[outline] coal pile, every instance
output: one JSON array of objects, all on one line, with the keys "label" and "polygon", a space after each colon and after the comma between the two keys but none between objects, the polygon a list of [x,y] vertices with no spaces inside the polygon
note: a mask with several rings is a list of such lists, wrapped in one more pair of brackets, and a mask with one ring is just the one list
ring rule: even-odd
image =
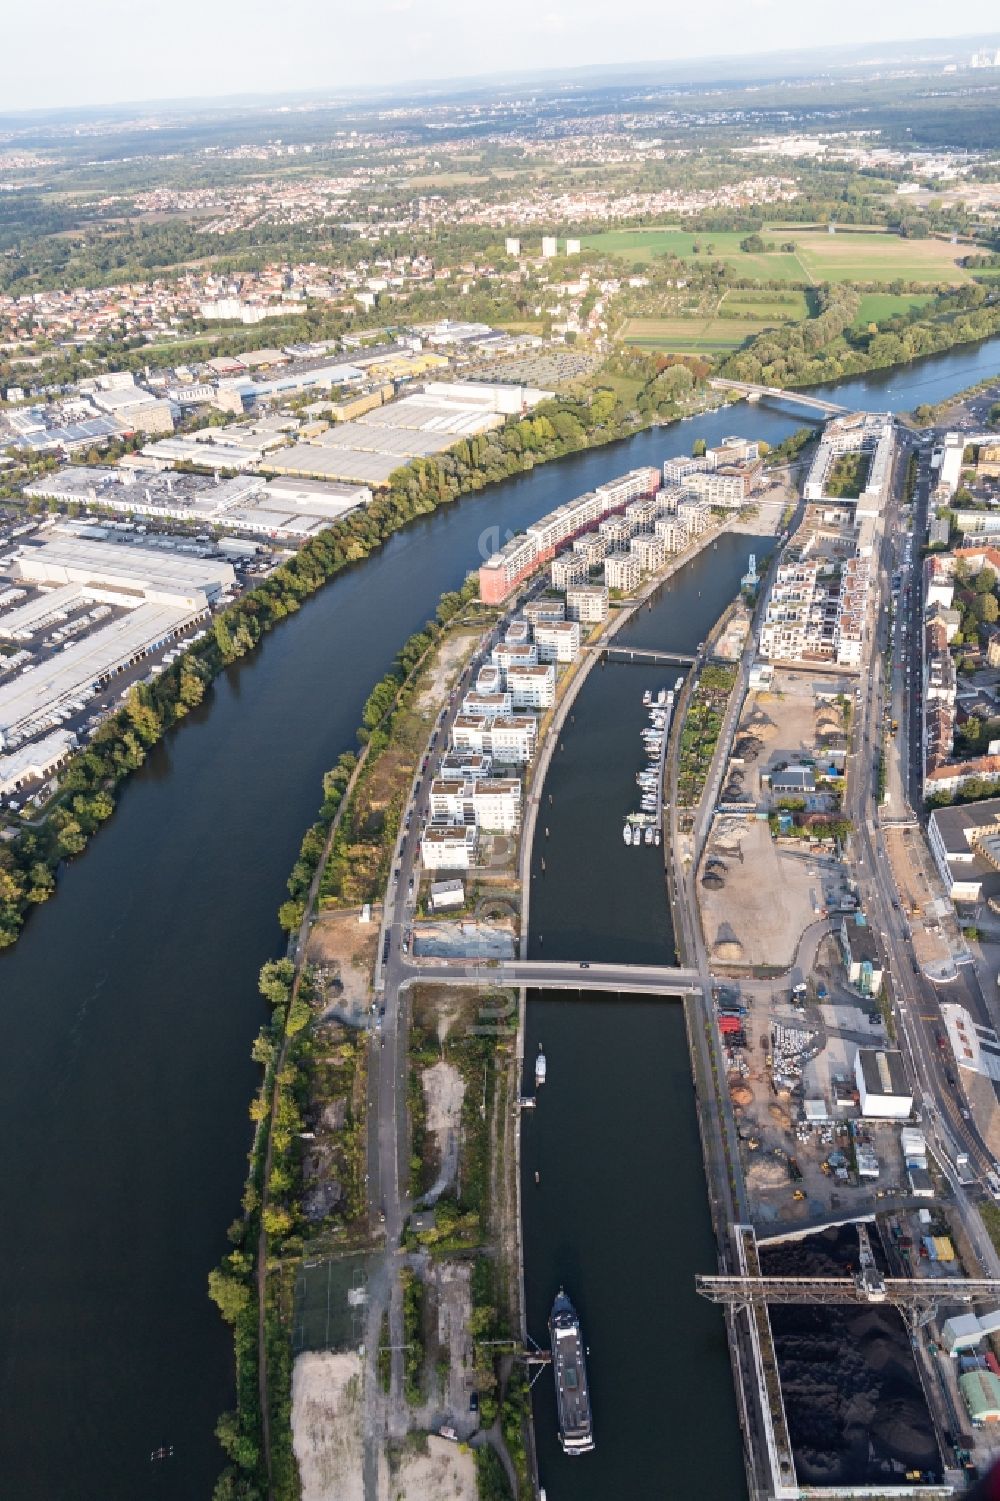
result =
[{"label": "coal pile", "polygon": [[[791,1443],[799,1483],[824,1486],[864,1486],[904,1482],[906,1471],[921,1470],[928,1483],[942,1478],[941,1459],[905,1328],[898,1312],[887,1306],[773,1306],[770,1315]],[[767,1275],[842,1276],[856,1269],[858,1253],[857,1231],[848,1225],[797,1241],[760,1249],[762,1271]],[[873,1226],[872,1241],[879,1263],[883,1261]]]}]

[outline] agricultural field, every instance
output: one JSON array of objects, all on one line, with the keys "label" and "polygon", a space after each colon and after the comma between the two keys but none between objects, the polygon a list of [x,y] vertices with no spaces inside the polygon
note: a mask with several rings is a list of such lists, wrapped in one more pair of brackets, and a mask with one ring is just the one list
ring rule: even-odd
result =
[{"label": "agricultural field", "polygon": [[809,316],[810,310],[805,293],[791,289],[784,291],[757,291],[737,289],[724,294],[718,308],[731,318],[754,319],[770,324],[801,320]]},{"label": "agricultural field", "polygon": [[778,320],[763,321],[755,319],[707,317],[695,315],[687,317],[658,318],[631,318],[625,325],[622,337],[627,344],[652,352],[712,354],[730,352],[769,327],[773,327]]},{"label": "agricultural field", "polygon": [[752,255],[739,250],[742,231],[693,232],[677,229],[614,230],[585,237],[585,247],[631,262],[649,264],[656,256],[670,253],[682,259],[723,259],[741,276],[762,281],[787,281],[814,285],[827,281],[888,282],[898,279],[923,282],[958,284],[970,280],[970,273],[957,263],[966,250],[939,240],[907,240],[880,230],[839,230],[831,235],[825,227],[791,226],[763,229],[762,236],[778,245],[794,241],[795,253],[778,250]]}]

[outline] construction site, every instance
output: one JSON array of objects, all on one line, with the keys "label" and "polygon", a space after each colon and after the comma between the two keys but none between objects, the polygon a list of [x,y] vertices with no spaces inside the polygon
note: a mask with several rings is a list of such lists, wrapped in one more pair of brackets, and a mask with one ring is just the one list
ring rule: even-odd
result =
[{"label": "construction site", "polygon": [[714,965],[742,970],[763,967],[782,972],[794,963],[803,933],[810,925],[851,900],[850,881],[838,847],[852,684],[835,678],[819,680],[812,674],[765,669],[761,686],[751,688],[744,703],[710,836],[707,840],[698,883],[702,922]]}]

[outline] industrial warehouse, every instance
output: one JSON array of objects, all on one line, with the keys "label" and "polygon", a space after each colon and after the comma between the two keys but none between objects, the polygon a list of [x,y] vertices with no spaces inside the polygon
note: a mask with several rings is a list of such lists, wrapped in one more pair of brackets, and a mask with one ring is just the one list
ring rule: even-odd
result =
[{"label": "industrial warehouse", "polygon": [[47,739],[31,748],[33,754],[1,768],[0,791],[26,780],[33,769],[44,776],[69,748],[65,741],[51,741],[51,732],[82,728],[89,702],[118,677],[207,618],[213,604],[222,602],[236,583],[230,563],[189,556],[173,550],[93,540],[68,529],[56,529],[42,545],[24,544],[9,562],[10,587],[3,594],[10,607],[0,612],[0,639],[20,645],[16,676],[0,683],[0,751],[10,752],[41,736]]},{"label": "industrial warehouse", "polygon": [[294,478],[276,478],[269,481],[258,475],[243,474],[226,480],[198,474],[150,471],[123,466],[117,467],[66,467],[26,485],[25,494],[123,516],[138,516],[164,521],[179,521],[277,539],[302,542],[371,500],[368,487]]},{"label": "industrial warehouse", "polygon": [[521,386],[463,382],[437,382],[395,402],[366,411],[351,421],[337,423],[317,434],[314,440],[268,454],[259,466],[268,473],[338,480],[376,487],[387,484],[392,474],[410,460],[440,454],[460,441],[502,426],[508,417],[524,414],[553,393]]}]

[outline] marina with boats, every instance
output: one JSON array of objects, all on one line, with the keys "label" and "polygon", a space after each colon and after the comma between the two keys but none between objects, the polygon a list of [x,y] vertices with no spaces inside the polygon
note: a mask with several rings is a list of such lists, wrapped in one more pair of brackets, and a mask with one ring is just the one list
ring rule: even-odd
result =
[{"label": "marina with boats", "polygon": [[662,837],[664,767],[675,700],[684,680],[679,677],[672,689],[660,689],[655,695],[648,688],[643,695],[643,703],[649,708],[649,724],[641,732],[648,765],[636,774],[636,782],[640,790],[640,809],[627,815],[623,828],[623,838],[626,845],[637,847],[641,844],[660,846]]}]

